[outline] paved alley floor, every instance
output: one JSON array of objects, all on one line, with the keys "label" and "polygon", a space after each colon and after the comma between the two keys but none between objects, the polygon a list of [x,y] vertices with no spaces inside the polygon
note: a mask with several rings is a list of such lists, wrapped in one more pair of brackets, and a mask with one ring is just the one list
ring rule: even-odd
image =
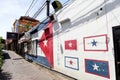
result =
[{"label": "paved alley floor", "polygon": [[3,70],[2,73],[4,75],[2,79],[0,79],[1,80],[71,80],[64,77],[56,75],[55,75],[44,69],[40,68],[41,67],[27,61],[20,56],[14,52],[12,51],[8,51],[4,50],[5,54],[4,52],[6,59],[5,58],[4,63],[2,69]]}]

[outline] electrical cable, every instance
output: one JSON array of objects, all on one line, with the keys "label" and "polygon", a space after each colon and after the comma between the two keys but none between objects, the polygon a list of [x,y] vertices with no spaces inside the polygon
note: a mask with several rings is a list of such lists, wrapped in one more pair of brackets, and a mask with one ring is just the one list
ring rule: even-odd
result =
[{"label": "electrical cable", "polygon": [[32,8],[29,12],[29,15],[32,17],[42,5],[42,3],[43,3],[45,2],[41,0],[37,0],[37,2]]},{"label": "electrical cable", "polygon": [[[33,14],[32,18],[37,18],[38,15],[43,11],[47,4],[46,5],[47,1],[52,1],[50,0],[46,0],[40,8],[38,8],[38,10]],[[25,12],[25,16],[28,16],[26,15],[30,12],[31,8],[32,10],[38,0],[33,0],[28,9],[26,13]],[[35,1],[36,1],[36,2],[35,3]]]},{"label": "electrical cable", "polygon": [[35,15],[34,13],[33,18],[36,18],[42,11],[46,5],[46,1],[37,11],[36,13],[35,11]]},{"label": "electrical cable", "polygon": [[39,0],[33,0],[30,5],[27,11],[26,10],[25,17],[27,15],[37,2]]},{"label": "electrical cable", "polygon": [[31,8],[31,7],[33,4],[35,0],[33,0],[25,14],[26,16],[28,12]]}]

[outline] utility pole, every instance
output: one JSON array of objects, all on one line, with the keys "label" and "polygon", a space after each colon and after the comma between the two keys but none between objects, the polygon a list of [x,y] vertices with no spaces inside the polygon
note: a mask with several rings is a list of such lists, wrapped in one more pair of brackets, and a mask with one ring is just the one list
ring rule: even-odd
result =
[{"label": "utility pole", "polygon": [[47,16],[49,16],[50,6],[50,0],[48,0],[46,1],[47,5]]}]

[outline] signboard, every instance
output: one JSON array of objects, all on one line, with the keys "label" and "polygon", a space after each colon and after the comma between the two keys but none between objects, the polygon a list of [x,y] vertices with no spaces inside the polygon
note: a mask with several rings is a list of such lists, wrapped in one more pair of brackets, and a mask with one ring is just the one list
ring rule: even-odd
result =
[{"label": "signboard", "polygon": [[18,38],[18,33],[11,32],[7,32],[7,39],[17,40]]}]

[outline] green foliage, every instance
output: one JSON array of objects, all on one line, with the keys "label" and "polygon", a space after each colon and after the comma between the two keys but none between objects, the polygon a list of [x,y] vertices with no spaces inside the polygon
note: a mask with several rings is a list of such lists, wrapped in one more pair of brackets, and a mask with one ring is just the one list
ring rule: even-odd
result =
[{"label": "green foliage", "polygon": [[0,69],[1,69],[3,62],[3,56],[2,49],[3,47],[1,42],[2,38],[1,36],[0,38]]}]

